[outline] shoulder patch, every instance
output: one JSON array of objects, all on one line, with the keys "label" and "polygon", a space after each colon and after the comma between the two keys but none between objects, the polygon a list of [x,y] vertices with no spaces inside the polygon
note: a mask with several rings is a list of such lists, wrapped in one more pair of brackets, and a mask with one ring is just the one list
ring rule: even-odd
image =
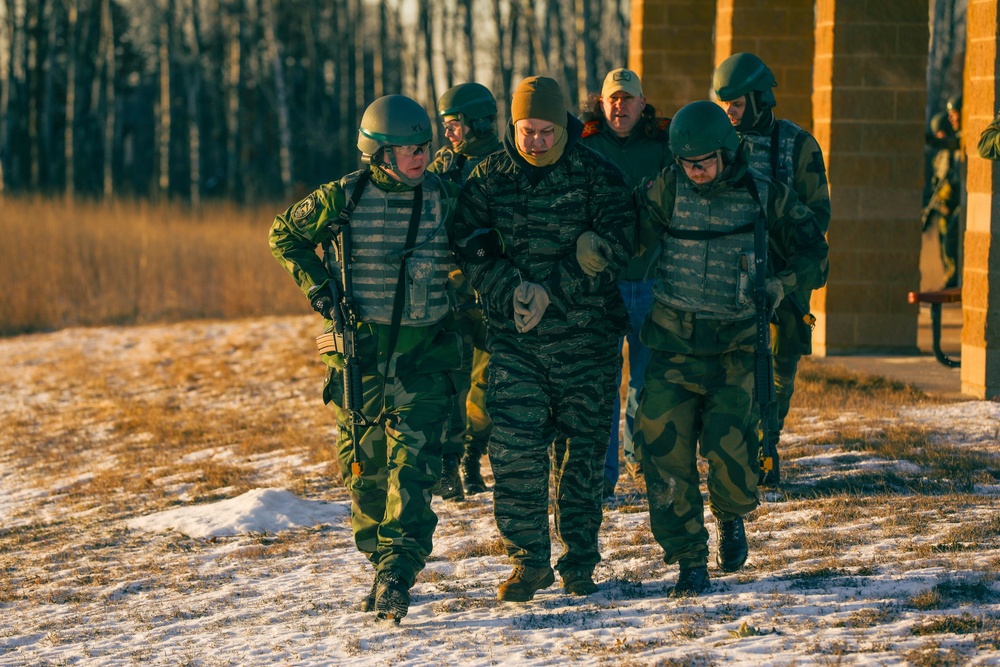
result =
[{"label": "shoulder patch", "polygon": [[291,215],[292,219],[298,221],[306,218],[316,209],[317,199],[315,193],[309,195],[298,203],[293,209]]},{"label": "shoulder patch", "polygon": [[655,119],[658,126],[661,131],[667,131],[669,126],[671,122],[671,118],[660,117]]},{"label": "shoulder patch", "polygon": [[582,135],[583,138],[591,136],[598,133],[600,129],[601,120],[594,120],[585,123],[583,128]]}]

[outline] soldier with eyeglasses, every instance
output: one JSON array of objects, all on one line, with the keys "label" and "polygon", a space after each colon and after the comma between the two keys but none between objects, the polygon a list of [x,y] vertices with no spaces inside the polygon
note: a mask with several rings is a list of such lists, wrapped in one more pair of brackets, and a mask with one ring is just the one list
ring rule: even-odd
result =
[{"label": "soldier with eyeglasses", "polygon": [[[377,98],[363,113],[357,144],[367,167],[324,185],[276,217],[269,234],[271,252],[326,321],[326,331],[335,343],[320,350],[328,371],[322,400],[334,404],[338,429],[336,447],[343,480],[351,496],[351,519],[356,546],[374,566],[374,582],[359,608],[376,613],[376,619],[398,621],[408,612],[411,587],[430,553],[437,518],[431,507],[432,490],[441,476],[442,444],[455,393],[454,375],[462,363],[461,343],[448,295],[448,275],[455,267],[450,241],[457,187],[426,171],[432,130],[429,116],[417,102],[400,94]],[[357,369],[361,379],[358,393],[345,393],[344,364]],[[353,334],[353,355],[345,341]],[[318,245],[325,249],[322,260],[316,253]],[[355,396],[359,405],[348,405]]]}]

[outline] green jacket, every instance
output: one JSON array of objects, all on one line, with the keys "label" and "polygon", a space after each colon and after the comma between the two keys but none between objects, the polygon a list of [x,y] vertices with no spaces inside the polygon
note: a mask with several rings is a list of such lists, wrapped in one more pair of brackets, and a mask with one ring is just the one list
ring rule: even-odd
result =
[{"label": "green jacket", "polygon": [[[794,192],[785,185],[773,182],[763,205],[768,227],[769,252],[777,255],[775,264],[782,266],[774,275],[782,282],[786,295],[794,291],[816,289],[825,285],[829,268],[828,256],[829,248],[815,215],[798,200]],[[655,349],[669,352],[703,354],[719,354],[734,349],[753,351],[755,325],[754,318],[734,321],[700,320],[698,314],[676,310],[656,301],[650,316],[651,326],[647,323],[643,330],[643,342]],[[674,166],[640,185],[635,191],[640,217],[639,237],[641,248],[658,243],[671,225],[678,180],[687,178],[680,167]],[[745,189],[742,180],[747,173],[746,157],[741,154],[714,184],[699,189],[699,193],[707,199],[733,188]],[[696,326],[703,334],[707,328],[712,331],[704,336],[692,336]]]},{"label": "green jacket", "polygon": [[999,115],[985,128],[980,137],[978,144],[978,151],[980,156],[985,159],[994,160],[1000,160],[1000,113]]},{"label": "green jacket", "polygon": [[[324,185],[277,216],[269,231],[269,243],[272,255],[292,277],[306,297],[314,286],[323,286],[331,281],[325,262],[317,253],[318,247],[335,242],[335,237],[340,228],[338,217],[350,195],[339,180]],[[454,337],[454,344],[440,345],[443,333],[455,330],[454,318],[449,315],[433,326],[400,326],[394,354],[397,372],[431,372],[458,368],[461,362],[461,351]],[[389,326],[362,322],[358,329],[358,349],[363,357],[366,349],[380,349],[377,341],[387,339]],[[445,228],[451,240],[457,186],[430,174],[442,186],[442,206]],[[396,181],[376,167],[371,167],[372,177],[367,187],[378,187],[384,190],[412,188]],[[344,362],[341,353],[323,354],[324,363],[338,370],[343,368]],[[379,372],[376,358],[363,358],[364,374]],[[328,377],[328,394],[330,382],[336,382],[338,378],[336,374]],[[396,287],[394,280],[385,288],[393,291]],[[332,331],[332,323],[326,322],[327,331]],[[335,391],[325,399],[337,398]]]},{"label": "green jacket", "polygon": [[[581,140],[582,144],[598,152],[621,169],[630,188],[635,188],[643,178],[653,177],[674,162],[670,149],[668,133],[669,119],[655,117],[655,108],[647,105],[640,120],[631,134],[624,138],[619,137],[608,127],[602,112],[598,118],[585,122]],[[654,252],[650,251],[631,259],[619,278],[627,280],[643,280],[649,273],[651,260]]]},{"label": "green jacket", "polygon": [[475,143],[476,155],[456,151],[451,145],[440,148],[427,169],[460,186],[465,182],[475,167],[490,154],[502,148],[499,139],[494,136],[489,140],[481,140]]},{"label": "green jacket", "polygon": [[[567,144],[561,157],[555,164],[542,168],[532,166],[520,156],[514,143],[513,124],[508,124],[503,151],[492,154],[477,166],[461,191],[455,224],[456,254],[460,266],[479,294],[490,336],[518,336],[513,322],[513,294],[522,281],[543,284],[552,300],[537,328],[524,335],[557,336],[589,330],[615,337],[628,330],[628,318],[617,285],[617,277],[633,252],[635,211],[621,170],[578,142],[583,124],[567,113]],[[576,260],[576,239],[586,230],[599,234],[612,248],[609,266],[595,278],[587,277]],[[503,241],[477,254],[469,253],[467,242],[485,236],[497,236]]]}]

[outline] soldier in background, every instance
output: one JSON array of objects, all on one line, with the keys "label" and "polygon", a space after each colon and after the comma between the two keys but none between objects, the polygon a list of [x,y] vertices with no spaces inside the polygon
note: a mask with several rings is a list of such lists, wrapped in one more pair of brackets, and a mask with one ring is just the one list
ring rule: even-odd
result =
[{"label": "soldier in background", "polygon": [[[729,57],[718,66],[713,77],[714,91],[747,150],[750,167],[791,188],[801,202],[810,208],[823,234],[827,234],[831,215],[827,173],[821,149],[812,135],[791,121],[775,118],[772,110],[777,102],[771,89],[777,84],[774,75],[761,59],[751,53],[738,53]],[[812,328],[816,320],[810,312],[811,288],[803,286],[785,295],[775,314],[775,334],[772,338],[776,395],[775,414],[768,420],[769,433],[761,434],[774,445],[774,468],[759,481],[764,485],[777,485],[780,481],[779,451],[777,446],[793,393],[798,363],[802,356],[812,354]]]},{"label": "soldier in background", "polygon": [[[461,500],[465,496],[487,491],[481,472],[481,458],[485,453],[492,425],[484,403],[489,353],[486,348],[485,324],[475,291],[457,268],[450,276],[450,288],[458,324],[463,337],[463,367],[458,379],[458,394],[445,445],[442,480],[439,492],[444,499]],[[482,159],[501,148],[496,129],[497,104],[492,94],[483,84],[465,83],[449,88],[438,101],[438,115],[442,121],[446,137],[451,144],[438,150],[428,170],[461,186]]]},{"label": "soldier in background", "polygon": [[1000,114],[999,112],[992,122],[982,132],[978,142],[978,151],[980,156],[985,159],[994,160],[1000,160]]},{"label": "soldier in background", "polygon": [[933,157],[930,187],[931,194],[922,211],[923,232],[934,228],[938,235],[940,252],[945,280],[944,288],[957,287],[960,279],[959,262],[959,232],[963,186],[961,172],[961,160],[959,142],[947,112],[940,112],[931,118],[930,130],[938,150]]},{"label": "soldier in background", "polygon": [[770,308],[778,307],[787,294],[824,285],[828,271],[827,245],[814,214],[785,186],[750,169],[735,130],[719,105],[704,100],[686,105],[673,118],[668,132],[676,164],[635,190],[640,216],[640,248],[662,243],[652,309],[643,326],[640,337],[653,351],[638,412],[636,440],[646,481],[651,531],[664,551],[664,562],[681,566],[672,597],[696,596],[708,589],[708,541],[697,461],[698,452],[708,461],[708,499],[718,530],[717,566],[724,572],[736,572],[746,561],[748,553],[743,517],[758,506],[758,416],[753,397],[756,329],[754,291],[756,277],[754,232],[757,225],[766,225],[771,256],[787,258],[780,268],[768,273],[766,284]]},{"label": "soldier in background", "polygon": [[[593,103],[594,108],[585,111],[581,118],[585,122],[581,140],[582,144],[597,151],[620,168],[630,189],[634,189],[642,179],[653,176],[672,163],[667,127],[670,119],[656,117],[654,106],[647,104],[638,75],[630,70],[621,67],[608,73],[604,81],[601,94]],[[619,277],[618,286],[630,317],[632,331],[619,341],[619,351],[628,343],[629,373],[624,432],[621,441],[627,468],[635,479],[639,474],[638,461],[634,449],[633,435],[638,396],[642,388],[650,351],[639,339],[639,330],[652,302],[651,256],[656,253],[651,249],[640,256],[633,257]],[[620,394],[616,392],[612,416],[611,439],[603,469],[605,498],[613,496],[619,475],[619,432],[621,405]]]},{"label": "soldier in background", "polygon": [[491,358],[486,402],[493,424],[488,450],[494,477],[494,514],[514,570],[498,591],[499,600],[524,602],[554,583],[549,532],[550,448],[555,467],[555,530],[565,549],[556,562],[566,592],[583,596],[597,591],[592,572],[599,561],[598,534],[602,518],[602,485],[598,462],[603,462],[609,441],[611,408],[620,358],[615,344],[629,324],[617,285],[617,276],[633,250],[634,212],[621,170],[579,142],[583,124],[568,112],[558,82],[542,75],[523,79],[514,93],[503,149],[481,161],[462,188],[456,222],[457,256],[461,267],[481,297]]},{"label": "soldier in background", "polygon": [[[407,613],[411,588],[430,551],[437,519],[431,508],[431,490],[440,478],[442,440],[454,398],[454,384],[449,375],[460,368],[461,347],[447,293],[448,273],[455,267],[449,239],[456,188],[425,171],[432,133],[429,116],[419,104],[406,96],[390,95],[374,100],[362,117],[357,143],[367,167],[323,186],[276,217],[270,231],[270,250],[327,322],[327,330],[354,334],[356,355],[346,360],[342,341],[322,355],[328,369],[323,401],[335,403],[338,428],[337,453],[344,481],[352,499],[351,518],[356,547],[372,562],[376,573],[370,593],[361,602],[362,611],[375,611],[377,618],[398,621]],[[363,404],[357,414],[346,405],[342,368],[352,361],[359,363]],[[343,234],[350,234],[351,255],[344,258],[330,251]],[[354,311],[342,307],[347,286],[353,293]],[[351,275],[350,285],[344,285],[344,274]],[[323,245],[325,260],[315,253]]]}]

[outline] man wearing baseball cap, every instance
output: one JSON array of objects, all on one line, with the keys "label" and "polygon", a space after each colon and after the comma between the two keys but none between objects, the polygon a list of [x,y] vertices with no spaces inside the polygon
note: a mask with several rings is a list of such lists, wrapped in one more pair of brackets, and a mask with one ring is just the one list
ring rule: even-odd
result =
[{"label": "man wearing baseball cap", "polygon": [[[668,135],[669,118],[657,118],[655,108],[646,101],[639,76],[628,68],[617,68],[607,74],[599,97],[594,96],[582,115],[585,122],[581,142],[616,164],[623,171],[629,188],[635,188],[642,179],[653,177],[673,162]],[[653,302],[653,282],[650,267],[650,257],[656,253],[651,249],[640,256],[631,258],[618,280],[618,286],[630,317],[632,332],[619,340],[619,349],[624,350],[624,340],[628,343],[628,388],[623,436],[619,437],[621,402],[617,391],[614,396],[610,440],[603,471],[604,498],[613,498],[619,475],[619,447],[623,449],[627,469],[636,482],[641,476],[633,436],[636,408],[651,350],[638,339],[641,325]]]},{"label": "man wearing baseball cap", "polygon": [[562,91],[554,79],[534,75],[523,80],[514,93],[503,148],[479,163],[464,185],[456,215],[456,252],[460,267],[480,295],[491,355],[486,404],[494,424],[488,447],[494,477],[494,515],[514,569],[497,593],[500,601],[525,602],[554,582],[548,524],[550,445],[556,461],[556,533],[564,549],[555,564],[567,593],[584,596],[597,591],[592,572],[600,559],[597,537],[602,518],[602,469],[609,438],[611,409],[620,358],[613,344],[628,328],[628,319],[615,279],[632,254],[635,213],[625,179],[618,168],[579,142],[583,123],[568,113]]}]

